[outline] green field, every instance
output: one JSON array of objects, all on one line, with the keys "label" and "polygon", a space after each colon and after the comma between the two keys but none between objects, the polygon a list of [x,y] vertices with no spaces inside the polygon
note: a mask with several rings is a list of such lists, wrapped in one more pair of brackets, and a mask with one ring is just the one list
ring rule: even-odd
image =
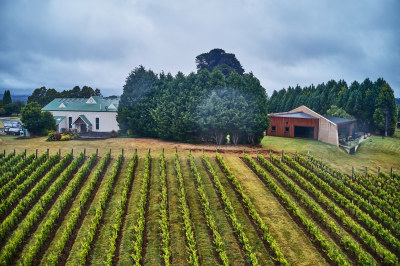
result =
[{"label": "green field", "polygon": [[[400,249],[400,177],[389,178],[388,166],[399,165],[399,143],[397,139],[372,137],[370,142],[364,142],[356,155],[349,155],[336,147],[318,142],[268,137],[264,138],[262,147],[219,147],[219,153],[215,153],[215,146],[200,146],[147,139],[113,139],[93,141],[46,142],[44,138],[24,140],[7,137],[1,137],[0,147],[6,150],[6,157],[1,154],[0,181],[0,265],[66,265],[130,265],[134,264],[151,265],[169,264],[176,265],[254,264],[265,265],[281,264],[304,265],[353,264],[399,264]],[[346,170],[351,164],[360,169],[364,166],[378,165],[382,167],[379,178],[375,172],[367,176],[360,170],[352,178],[336,170]],[[36,147],[40,158],[35,158]],[[285,150],[283,158],[280,150]],[[296,151],[303,154],[295,156]],[[27,148],[27,157],[23,152]]]}]

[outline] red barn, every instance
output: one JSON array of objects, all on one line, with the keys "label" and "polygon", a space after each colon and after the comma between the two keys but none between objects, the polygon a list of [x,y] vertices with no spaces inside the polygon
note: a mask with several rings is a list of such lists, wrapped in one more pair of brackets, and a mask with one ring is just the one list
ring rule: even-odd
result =
[{"label": "red barn", "polygon": [[270,114],[268,115],[271,121],[269,129],[267,131],[267,135],[284,137],[312,139],[339,146],[339,138],[346,138],[353,135],[356,121],[342,118],[323,116],[313,111],[305,106],[301,106],[288,112]]}]

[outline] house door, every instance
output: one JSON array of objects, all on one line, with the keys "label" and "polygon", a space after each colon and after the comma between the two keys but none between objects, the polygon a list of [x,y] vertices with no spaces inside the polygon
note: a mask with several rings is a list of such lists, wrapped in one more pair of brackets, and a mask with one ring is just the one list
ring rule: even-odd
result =
[{"label": "house door", "polygon": [[80,123],[80,132],[87,132],[87,128],[86,124],[82,123],[81,125]]}]

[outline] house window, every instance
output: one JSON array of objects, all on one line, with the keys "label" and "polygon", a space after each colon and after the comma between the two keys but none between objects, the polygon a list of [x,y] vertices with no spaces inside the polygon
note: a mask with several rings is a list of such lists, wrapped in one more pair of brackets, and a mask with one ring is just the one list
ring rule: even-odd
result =
[{"label": "house window", "polygon": [[69,117],[69,129],[72,129],[72,117]]},{"label": "house window", "polygon": [[289,127],[285,127],[285,132],[289,132]]},{"label": "house window", "polygon": [[96,117],[96,130],[99,130],[99,117]]},{"label": "house window", "polygon": [[271,130],[274,131],[276,131],[276,126],[272,126]]}]

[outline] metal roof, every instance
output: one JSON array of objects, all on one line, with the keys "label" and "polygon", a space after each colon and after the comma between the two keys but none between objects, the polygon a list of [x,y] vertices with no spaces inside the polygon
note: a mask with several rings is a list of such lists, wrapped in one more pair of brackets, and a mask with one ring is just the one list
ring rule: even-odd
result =
[{"label": "metal roof", "polygon": [[270,116],[274,117],[278,117],[295,118],[306,118],[313,119],[317,119],[319,118],[315,117],[303,112],[298,112],[294,113],[290,113],[278,114],[273,114]]},{"label": "metal roof", "polygon": [[54,116],[54,118],[56,121],[56,125],[60,124],[62,120],[63,121],[65,118],[65,116]]},{"label": "metal roof", "polygon": [[322,116],[325,118],[336,124],[347,123],[347,122],[356,121],[352,119],[347,119],[338,117],[326,116]]},{"label": "metal roof", "polygon": [[[44,107],[43,106],[42,111],[83,111],[104,112],[116,112],[118,108],[119,101],[118,97],[117,99],[104,98],[99,96],[93,96],[89,98],[57,98],[52,101]],[[109,108],[112,104],[114,108]]]}]

